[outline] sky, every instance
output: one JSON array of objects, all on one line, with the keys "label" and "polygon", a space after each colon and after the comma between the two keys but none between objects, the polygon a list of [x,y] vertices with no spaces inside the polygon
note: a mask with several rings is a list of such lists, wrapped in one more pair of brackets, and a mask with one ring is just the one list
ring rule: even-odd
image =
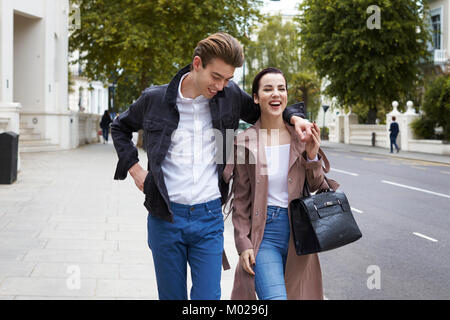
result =
[{"label": "sky", "polygon": [[280,12],[287,15],[291,15],[297,12],[296,8],[298,4],[302,1],[300,0],[282,0],[276,1],[264,0],[264,3],[261,10],[264,13],[269,13],[274,14]]},{"label": "sky", "polygon": [[[292,15],[297,13],[297,5],[303,0],[282,0],[276,1],[264,0],[261,8],[261,12],[265,14],[277,14],[280,12],[285,15]],[[238,83],[241,81],[242,77],[243,67],[235,69],[234,81]]]}]

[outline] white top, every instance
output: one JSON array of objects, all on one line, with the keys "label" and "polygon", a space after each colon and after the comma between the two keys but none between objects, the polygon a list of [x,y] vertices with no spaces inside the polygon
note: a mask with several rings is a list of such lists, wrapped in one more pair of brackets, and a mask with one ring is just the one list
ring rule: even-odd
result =
[{"label": "white top", "polygon": [[[288,176],[290,152],[290,144],[283,145],[265,146],[268,172],[268,200],[267,205],[276,206],[284,208],[287,208],[289,204],[288,195]],[[307,158],[307,162],[311,162],[318,161],[318,156],[317,156],[312,161]]]},{"label": "white top", "polygon": [[285,145],[265,146],[266,154],[268,174],[268,198],[267,205],[276,206],[286,208],[288,207],[288,172],[289,166],[290,144]]},{"label": "white top", "polygon": [[180,114],[180,119],[177,130],[175,130],[172,139],[168,152],[162,164],[162,168],[167,189],[170,201],[182,204],[191,205],[207,202],[221,197],[218,182],[218,174],[215,159],[217,150],[215,140],[212,124],[212,120],[208,99],[202,95],[194,99],[184,98],[181,92],[181,84],[187,74],[182,77],[178,90],[178,94],[176,103]]}]

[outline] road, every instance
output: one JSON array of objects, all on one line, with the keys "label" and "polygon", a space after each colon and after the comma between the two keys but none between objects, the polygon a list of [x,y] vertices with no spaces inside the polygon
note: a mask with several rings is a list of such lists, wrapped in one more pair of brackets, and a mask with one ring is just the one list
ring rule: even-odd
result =
[{"label": "road", "polygon": [[450,177],[450,166],[431,162],[401,159],[329,149],[324,149],[330,161],[332,169],[327,176],[338,181],[349,199],[356,220],[363,234],[363,238],[348,246],[320,254],[324,283],[324,293],[327,299],[450,299]]}]

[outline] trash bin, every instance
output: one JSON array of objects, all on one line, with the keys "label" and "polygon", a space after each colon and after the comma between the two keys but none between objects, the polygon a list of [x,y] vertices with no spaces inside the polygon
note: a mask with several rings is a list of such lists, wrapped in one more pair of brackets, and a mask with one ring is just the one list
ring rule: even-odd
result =
[{"label": "trash bin", "polygon": [[0,134],[0,184],[10,184],[14,183],[17,179],[18,153],[18,145],[19,135],[13,132],[6,132]]}]

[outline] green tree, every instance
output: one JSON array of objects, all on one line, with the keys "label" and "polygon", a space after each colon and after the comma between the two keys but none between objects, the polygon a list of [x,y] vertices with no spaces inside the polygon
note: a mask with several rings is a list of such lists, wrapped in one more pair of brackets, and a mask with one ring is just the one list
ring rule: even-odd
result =
[{"label": "green tree", "polygon": [[319,79],[315,73],[311,72],[303,71],[292,74],[290,88],[290,93],[296,101],[303,101],[307,110],[307,114],[313,119],[316,119],[320,106],[320,91],[321,83]]},{"label": "green tree", "polygon": [[299,101],[304,101],[307,110],[311,112],[317,113],[318,107],[318,99],[320,88],[320,81],[314,72],[309,71],[306,64],[301,60],[300,43],[300,35],[297,23],[289,21],[283,22],[282,15],[273,15],[265,18],[264,22],[256,34],[257,39],[248,43],[245,49],[245,55],[247,71],[245,78],[245,87],[250,93],[253,80],[257,73],[263,69],[269,67],[275,67],[281,69],[285,75],[288,84],[289,98],[289,103],[293,103]]},{"label": "green tree", "polygon": [[301,13],[298,18],[301,28],[303,52],[312,62],[320,77],[328,76],[331,82],[325,91],[328,95],[336,97],[341,105],[364,105],[367,110],[367,123],[375,123],[378,108],[389,106],[392,101],[408,95],[409,91],[413,89],[419,73],[419,63],[428,58],[427,43],[430,38],[429,30],[425,22],[425,7],[422,1],[400,0],[381,0],[376,3],[380,11],[380,28],[371,26],[375,12],[366,10],[375,3],[371,0],[304,0],[299,7]]},{"label": "green tree", "polygon": [[[432,139],[442,139],[450,141],[450,75],[446,74],[437,78],[430,84],[425,93],[424,102],[422,109],[424,111],[424,115],[413,123],[412,127],[416,135],[423,138]],[[442,127],[443,131],[442,136],[436,136],[435,131],[435,127]]]},{"label": "green tree", "polygon": [[72,3],[80,8],[81,26],[72,33],[69,42],[69,51],[79,50],[82,54],[79,62],[83,62],[85,66],[84,74],[91,79],[117,83],[116,106],[123,108],[132,101],[131,97],[137,98],[144,89],[150,85],[167,83],[178,69],[191,62],[193,50],[198,41],[210,34],[220,31],[227,32],[242,40],[244,26],[249,27],[259,15],[258,8],[262,0],[194,0],[190,1],[180,0],[73,0]]}]

